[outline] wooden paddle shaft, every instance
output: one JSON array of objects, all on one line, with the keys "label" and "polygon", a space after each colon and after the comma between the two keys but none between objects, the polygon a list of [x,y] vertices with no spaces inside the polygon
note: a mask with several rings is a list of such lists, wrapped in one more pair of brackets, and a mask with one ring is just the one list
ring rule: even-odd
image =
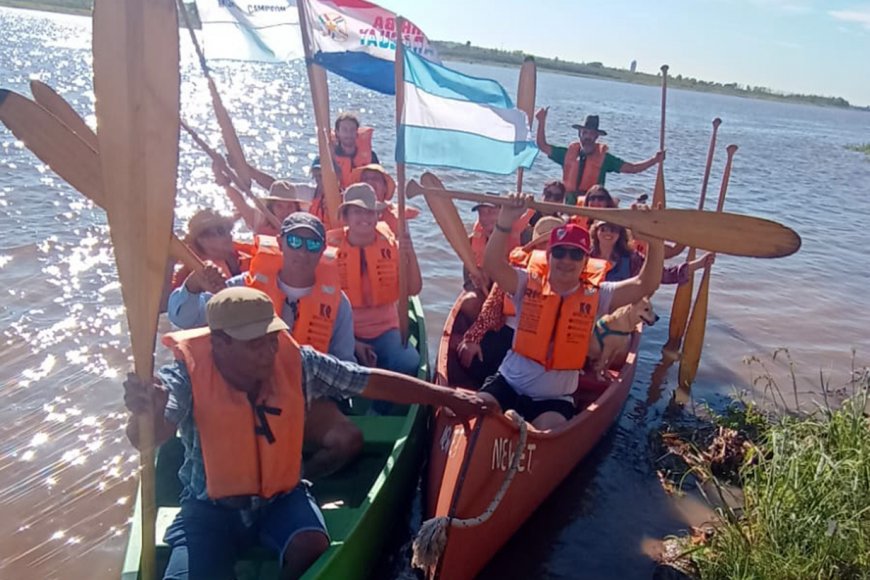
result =
[{"label": "wooden paddle shaft", "polygon": [[[521,110],[526,114],[528,121],[528,126],[530,130],[532,126],[536,96],[536,64],[533,56],[526,56],[520,70],[517,97],[517,108]],[[517,171],[517,191],[522,193],[523,189],[524,170],[521,166]]]},{"label": "wooden paddle shaft", "polygon": [[[581,216],[612,223],[631,229],[636,233],[667,240],[701,249],[739,256],[772,258],[790,255],[800,248],[801,240],[796,232],[778,223],[765,219],[729,213],[716,214],[694,210],[679,209],[642,211],[619,209],[604,209],[580,207],[545,202],[529,201],[526,206],[548,214],[561,213]],[[407,189],[409,198],[421,194],[445,195],[452,198],[476,202],[492,203],[498,199],[491,195],[458,191],[443,191],[423,187],[411,180]]]},{"label": "wooden paddle shaft", "polygon": [[[678,285],[674,295],[669,323],[669,338],[666,348],[672,348],[678,347],[685,332],[690,311],[693,291],[694,274],[690,273],[687,281],[683,284]],[[715,149],[716,138],[721,119],[717,117],[713,121],[713,130],[710,141],[703,180],[699,199],[698,210],[703,210]],[[696,256],[696,248],[689,248],[687,255],[687,263],[692,262]]]},{"label": "wooden paddle shaft", "polygon": [[[442,196],[427,194],[425,199],[449,243],[460,258],[465,268],[475,277],[479,279],[482,275],[480,270],[476,263],[474,254],[466,231],[452,199]],[[431,172],[425,172],[421,177],[424,186],[428,188],[444,189],[443,183]]]},{"label": "wooden paddle shaft", "polygon": [[662,78],[662,92],[661,113],[660,136],[660,150],[664,150],[665,146],[666,109],[667,79],[669,67],[667,64],[661,66]]},{"label": "wooden paddle shaft", "polygon": [[[405,258],[405,253],[407,249],[402,247],[407,225],[405,213],[405,166],[404,162],[397,162],[397,170],[398,232],[396,232],[398,239],[400,257],[398,274],[399,298],[397,305],[400,331],[403,343],[407,342],[409,321],[408,308],[408,265]],[[396,16],[396,47],[394,71],[395,75],[395,89],[396,123],[397,131],[403,131],[402,126],[404,103],[404,33],[405,19],[400,16]]]}]

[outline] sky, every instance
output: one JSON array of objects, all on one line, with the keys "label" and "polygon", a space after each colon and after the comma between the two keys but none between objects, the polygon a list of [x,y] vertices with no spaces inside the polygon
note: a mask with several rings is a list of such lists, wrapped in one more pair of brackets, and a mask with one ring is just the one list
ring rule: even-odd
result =
[{"label": "sky", "polygon": [[636,59],[640,71],[656,73],[662,64],[669,64],[671,76],[680,74],[704,80],[767,87],[780,91],[844,97],[857,106],[870,106],[870,0],[608,0],[604,1],[546,0],[374,0],[381,5],[413,21],[432,39],[471,43],[478,46],[516,50],[537,55],[584,62],[598,61],[610,66],[626,68]]}]

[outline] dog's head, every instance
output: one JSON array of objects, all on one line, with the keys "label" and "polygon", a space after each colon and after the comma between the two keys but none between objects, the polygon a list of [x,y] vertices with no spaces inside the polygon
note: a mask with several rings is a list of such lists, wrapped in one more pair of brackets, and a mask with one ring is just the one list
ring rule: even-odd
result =
[{"label": "dog's head", "polygon": [[661,318],[656,314],[650,301],[648,298],[644,298],[630,306],[630,318],[632,325],[635,325],[642,322],[649,326],[654,325]]}]

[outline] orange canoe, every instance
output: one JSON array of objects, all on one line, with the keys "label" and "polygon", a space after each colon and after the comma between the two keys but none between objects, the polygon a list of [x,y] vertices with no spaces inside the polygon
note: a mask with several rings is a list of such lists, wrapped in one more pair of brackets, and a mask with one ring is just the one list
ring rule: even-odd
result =
[{"label": "orange canoe", "polygon": [[[594,447],[615,421],[628,395],[635,373],[640,332],[633,334],[629,352],[621,369],[610,371],[609,381],[591,381],[581,379],[575,400],[583,410],[561,428],[544,433],[528,426],[525,448],[521,450],[515,476],[491,518],[475,527],[448,527],[445,548],[436,566],[428,571],[428,577],[449,580],[472,579],[520,527],[555,488]],[[432,439],[427,485],[426,518],[445,516],[458,519],[475,518],[486,512],[508,474],[520,440],[518,426],[502,414],[471,422],[468,428],[439,409],[436,415]],[[438,353],[436,383],[446,385],[476,387],[463,371],[456,356],[456,349],[467,324],[454,307],[446,322]]]}]

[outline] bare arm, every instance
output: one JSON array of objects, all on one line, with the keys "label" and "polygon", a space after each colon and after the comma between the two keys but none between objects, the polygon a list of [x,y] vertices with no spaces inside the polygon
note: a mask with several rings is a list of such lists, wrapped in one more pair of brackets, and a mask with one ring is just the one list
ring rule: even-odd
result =
[{"label": "bare arm", "polygon": [[437,386],[421,380],[390,371],[379,369],[370,369],[370,376],[361,394],[368,398],[384,400],[402,404],[424,404],[434,406],[444,406],[449,408],[461,417],[473,416],[488,413],[492,409],[486,405],[485,401],[472,391],[464,389]]},{"label": "bare arm", "polygon": [[262,187],[267,190],[271,187],[272,184],[275,180],[275,178],[254,167],[249,165],[248,167],[250,175],[254,181]]},{"label": "bare arm", "polygon": [[484,272],[507,293],[513,295],[516,291],[518,283],[517,273],[509,263],[507,257],[507,243],[515,222],[525,214],[526,203],[531,197],[511,194],[506,197],[497,220],[496,225],[485,249],[483,264]]},{"label": "bare arm", "polygon": [[536,114],[536,118],[538,122],[536,138],[536,142],[538,147],[545,155],[549,156],[552,152],[552,148],[548,143],[546,139],[546,120],[549,107],[545,107],[538,110]]},{"label": "bare arm", "polygon": [[665,159],[665,151],[659,151],[652,157],[646,160],[636,163],[623,162],[620,168],[620,173],[633,174],[640,173],[661,162]]}]

